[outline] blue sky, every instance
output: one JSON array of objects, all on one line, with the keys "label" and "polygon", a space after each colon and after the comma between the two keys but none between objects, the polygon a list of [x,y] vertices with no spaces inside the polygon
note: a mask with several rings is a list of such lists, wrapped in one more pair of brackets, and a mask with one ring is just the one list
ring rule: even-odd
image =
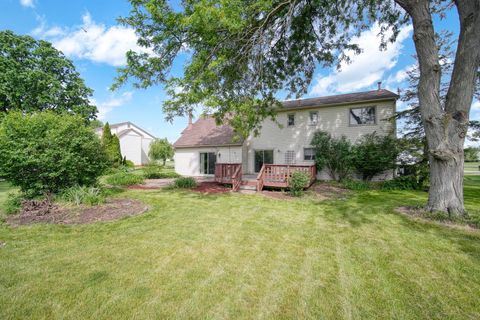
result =
[{"label": "blue sky", "polygon": [[[130,5],[127,0],[77,0],[73,1],[57,0],[0,0],[0,30],[9,29],[20,34],[29,34],[36,38],[49,40],[72,60],[89,87],[95,90],[93,100],[100,112],[99,116],[102,121],[116,122],[131,121],[158,137],[166,137],[171,141],[175,141],[186,124],[186,118],[178,118],[173,123],[165,122],[162,110],[162,104],[166,97],[163,87],[159,86],[143,90],[135,89],[130,85],[123,86],[118,92],[113,93],[108,89],[116,74],[116,68],[125,64],[124,54],[128,49],[145,50],[136,46],[136,36],[132,29],[117,25],[116,17],[129,15]],[[378,81],[382,81],[382,86],[393,91],[404,86],[405,72],[414,62],[411,56],[414,52],[411,26],[404,26],[396,43],[388,46],[386,51],[378,51],[377,26],[372,26],[370,30],[365,31],[357,41],[364,51],[361,55],[354,57],[352,64],[344,65],[341,72],[331,69],[318,69],[306,98],[307,97],[375,89]],[[457,22],[455,13],[450,13],[446,19],[436,22],[437,31],[444,27],[457,32]],[[471,113],[471,119],[480,119],[480,102],[475,101]],[[171,71],[179,74],[182,70],[180,61]],[[399,102],[400,109],[405,107]]]}]

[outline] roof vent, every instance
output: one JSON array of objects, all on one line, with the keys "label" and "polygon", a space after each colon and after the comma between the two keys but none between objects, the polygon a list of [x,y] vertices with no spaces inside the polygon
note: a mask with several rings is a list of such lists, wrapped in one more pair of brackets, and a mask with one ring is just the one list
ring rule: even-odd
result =
[{"label": "roof vent", "polygon": [[377,81],[378,89],[379,90],[381,90],[381,86],[382,82],[380,80],[378,83]]}]

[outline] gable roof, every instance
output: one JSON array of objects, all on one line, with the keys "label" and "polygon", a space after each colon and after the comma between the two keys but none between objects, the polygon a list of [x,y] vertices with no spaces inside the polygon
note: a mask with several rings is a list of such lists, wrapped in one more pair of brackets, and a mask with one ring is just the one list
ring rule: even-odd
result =
[{"label": "gable roof", "polygon": [[146,136],[153,139],[156,139],[156,137],[133,123],[129,121],[125,122],[117,123],[113,124],[109,124],[110,128],[114,129],[121,126],[127,125],[128,128],[120,131],[117,135],[119,137],[125,134],[130,131],[134,131],[144,137]]},{"label": "gable roof", "polygon": [[226,124],[218,126],[217,125],[214,118],[210,117],[200,117],[191,127],[187,127],[182,133],[181,137],[173,144],[175,148],[218,146],[241,146],[243,143],[243,139],[233,140],[236,135],[233,129],[230,125]]},{"label": "gable roof", "polygon": [[341,104],[354,103],[384,100],[394,100],[400,98],[397,94],[385,89],[381,89],[379,90],[375,90],[363,92],[344,94],[320,97],[303,99],[291,100],[283,101],[282,104],[285,109],[295,109],[317,107],[324,107],[336,105]]}]

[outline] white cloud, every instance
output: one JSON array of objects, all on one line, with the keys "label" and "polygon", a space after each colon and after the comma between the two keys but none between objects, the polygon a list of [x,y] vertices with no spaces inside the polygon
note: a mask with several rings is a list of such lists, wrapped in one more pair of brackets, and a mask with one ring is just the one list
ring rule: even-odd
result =
[{"label": "white cloud", "polygon": [[[386,50],[382,51],[379,50],[380,39],[378,35],[380,31],[380,25],[374,25],[371,29],[364,32],[358,37],[351,41],[357,44],[364,50],[361,54],[353,56],[351,64],[342,63],[340,70],[335,70],[326,76],[318,76],[310,93],[312,95],[321,95],[353,91],[372,86],[378,81],[382,81],[387,71],[391,69],[397,64],[398,58],[403,47],[402,42],[409,37],[412,31],[412,26],[406,26],[402,28],[395,43],[388,45]],[[399,79],[407,75],[401,74],[395,76]]]},{"label": "white cloud", "polygon": [[85,59],[114,66],[120,66],[125,65],[126,61],[125,55],[127,51],[132,50],[138,52],[151,52],[151,51],[138,45],[136,35],[134,29],[122,26],[114,26],[108,27],[103,24],[99,24],[94,21],[89,13],[82,15],[82,24],[78,26],[63,29],[58,27],[46,28],[44,21],[41,21],[40,26],[33,30],[32,34],[46,39],[52,42],[56,48],[60,50],[67,56],[76,58]]},{"label": "white cloud", "polygon": [[480,110],[480,101],[476,101],[472,104],[471,109],[474,110]]},{"label": "white cloud", "polygon": [[108,100],[101,102],[97,101],[97,100],[92,98],[91,101],[92,104],[97,106],[98,111],[98,117],[100,120],[104,120],[107,114],[115,108],[119,107],[125,104],[131,100],[133,93],[131,92],[125,92],[119,96],[111,96]]},{"label": "white cloud", "polygon": [[20,4],[25,7],[29,7],[33,8],[35,4],[34,5],[34,0],[20,0]]}]

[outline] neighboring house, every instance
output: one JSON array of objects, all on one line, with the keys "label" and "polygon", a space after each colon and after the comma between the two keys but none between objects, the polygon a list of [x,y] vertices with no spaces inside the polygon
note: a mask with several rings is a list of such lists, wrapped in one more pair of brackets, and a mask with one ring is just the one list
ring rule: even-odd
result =
[{"label": "neighboring house", "polygon": [[[395,113],[398,95],[387,90],[380,90],[314,98],[285,101],[276,118],[283,128],[270,119],[264,120],[259,136],[250,136],[246,139],[235,140],[235,134],[232,128],[228,125],[217,126],[212,118],[208,117],[200,118],[194,123],[189,122],[188,126],[182,133],[181,137],[174,143],[175,151],[175,171],[181,175],[194,176],[214,175],[215,171],[215,163],[241,163],[242,174],[257,174],[261,169],[263,164],[296,165],[314,165],[314,151],[311,147],[310,143],[315,132],[320,130],[328,132],[335,137],[346,136],[350,141],[354,142],[364,135],[375,132],[380,135],[395,134],[395,124],[387,120]],[[316,174],[318,179],[330,179],[326,172],[320,172]],[[383,176],[376,179],[384,179],[389,177]]]},{"label": "neighboring house", "polygon": [[[136,165],[145,165],[150,161],[148,156],[150,145],[156,138],[145,130],[130,122],[121,122],[123,123],[112,124],[110,125],[111,133],[117,135],[120,142],[121,154]],[[100,137],[102,134],[102,128],[98,128],[96,132]]]}]

